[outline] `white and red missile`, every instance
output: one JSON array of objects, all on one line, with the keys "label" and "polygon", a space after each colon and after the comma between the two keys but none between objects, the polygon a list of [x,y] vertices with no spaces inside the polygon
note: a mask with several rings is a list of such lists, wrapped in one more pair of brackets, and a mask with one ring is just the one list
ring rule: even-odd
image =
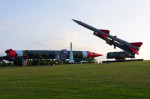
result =
[{"label": "white and red missile", "polygon": [[132,54],[139,54],[139,49],[143,43],[142,42],[128,43],[127,41],[120,39],[115,36],[113,36],[109,34],[109,30],[101,30],[91,26],[83,22],[76,20],[72,19],[73,21],[84,27],[93,31],[94,31],[94,35],[98,36],[103,39],[107,41],[106,42],[108,41],[110,45],[114,45],[114,47],[118,47],[122,49],[127,52],[128,52]]},{"label": "white and red missile", "polygon": [[[7,55],[7,57],[13,57],[22,56],[26,56],[30,59],[34,58],[32,59],[39,58],[41,56],[43,56],[44,59],[49,58],[47,59],[52,58],[54,59],[56,57],[56,53],[59,51],[55,50],[15,50],[9,49],[5,51]],[[100,56],[102,56],[102,54],[100,54],[88,51],[72,51],[72,53],[75,59],[76,58],[92,58]],[[67,51],[67,55],[68,57],[67,58],[69,59],[69,55],[70,51]]]}]

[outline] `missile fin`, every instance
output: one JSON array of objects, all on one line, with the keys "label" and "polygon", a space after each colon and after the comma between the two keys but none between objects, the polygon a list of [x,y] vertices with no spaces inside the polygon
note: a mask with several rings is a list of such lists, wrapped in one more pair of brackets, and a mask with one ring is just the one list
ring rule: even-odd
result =
[{"label": "missile fin", "polygon": [[139,55],[139,51],[131,47],[129,47],[135,54]]},{"label": "missile fin", "polygon": [[[101,31],[107,34],[109,34],[110,31],[109,30],[99,29]],[[99,34],[106,39],[107,38],[109,38],[107,36],[100,33],[97,34]]]},{"label": "missile fin", "polygon": [[140,46],[144,43],[140,42],[132,42],[134,43],[129,43],[137,47],[142,47]]}]

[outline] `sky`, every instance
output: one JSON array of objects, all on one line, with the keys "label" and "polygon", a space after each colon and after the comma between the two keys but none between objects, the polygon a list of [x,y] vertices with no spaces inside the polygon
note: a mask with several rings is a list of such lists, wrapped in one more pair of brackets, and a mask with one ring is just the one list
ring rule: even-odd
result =
[{"label": "sky", "polygon": [[149,7],[150,1],[148,0],[0,0],[0,56],[5,55],[5,50],[11,48],[15,50],[37,50],[58,50],[65,49],[70,50],[70,41],[73,45],[73,50],[78,50],[89,51],[105,55],[96,59],[101,60],[106,60],[106,56],[107,52],[121,51],[121,49],[115,49],[111,46],[107,45],[105,41],[93,35],[93,32],[73,22],[71,19],[79,20],[97,28],[102,29],[106,29],[110,30],[110,34],[118,37],[119,38],[129,42],[144,42],[140,49],[139,54],[140,55],[136,55],[136,58],[142,58],[146,60],[150,59],[149,53],[150,47],[150,5]]}]

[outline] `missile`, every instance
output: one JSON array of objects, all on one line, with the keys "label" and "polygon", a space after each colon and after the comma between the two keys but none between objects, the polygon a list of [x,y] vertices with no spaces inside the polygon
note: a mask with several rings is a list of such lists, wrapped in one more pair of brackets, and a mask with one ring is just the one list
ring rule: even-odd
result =
[{"label": "missile", "polygon": [[[77,20],[72,19],[73,21],[86,28],[90,30],[95,32],[100,33],[103,35],[104,35],[110,38],[114,41],[116,41],[123,45],[123,46],[127,46],[136,54],[138,54],[139,48],[136,46],[134,46],[135,44],[134,45],[130,43],[129,43],[126,41],[115,37],[100,30],[85,23]],[[140,43],[142,44],[141,41]]]},{"label": "missile", "polygon": [[[67,49],[59,50],[15,50],[9,49],[5,51],[7,56],[4,56],[0,57],[0,61],[4,60],[13,61],[15,65],[26,66],[27,64],[27,59],[42,59],[40,58],[45,59],[56,59],[57,62],[57,57],[60,57],[61,61],[68,59],[69,59],[69,63],[74,63],[74,61],[84,60],[90,58],[99,57],[97,56],[102,56],[102,54],[98,54],[93,52],[87,51],[72,51],[72,49],[71,47],[71,50],[69,51],[66,50]],[[71,62],[70,60],[71,57]],[[72,43],[71,46],[72,47]],[[65,50],[65,54],[64,53]],[[70,54],[70,58],[69,56]]]},{"label": "missile", "polygon": [[[41,55],[43,58],[44,59],[55,59],[56,55],[57,52],[61,52],[58,50],[15,50],[9,49],[5,51],[7,55],[7,57],[17,57],[21,56],[23,57],[27,57],[27,59],[39,59]],[[78,58],[92,58],[100,56],[102,56],[102,54],[100,54],[88,51],[72,51],[73,55],[73,56],[75,59]],[[67,59],[69,59],[70,51],[67,51]]]}]

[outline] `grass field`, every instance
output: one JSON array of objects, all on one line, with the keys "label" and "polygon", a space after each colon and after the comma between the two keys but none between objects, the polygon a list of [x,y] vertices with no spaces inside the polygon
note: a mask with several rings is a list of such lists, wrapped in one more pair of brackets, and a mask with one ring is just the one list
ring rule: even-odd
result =
[{"label": "grass field", "polygon": [[127,62],[121,63],[99,64],[78,64],[70,65],[48,66],[26,67],[0,67],[0,99],[10,99],[8,98],[15,99],[28,99],[48,98],[71,99],[82,98],[96,99],[94,98],[100,99],[98,98],[107,99],[120,98],[131,99],[138,98],[149,99],[150,97],[150,61],[143,61],[138,62]]}]

